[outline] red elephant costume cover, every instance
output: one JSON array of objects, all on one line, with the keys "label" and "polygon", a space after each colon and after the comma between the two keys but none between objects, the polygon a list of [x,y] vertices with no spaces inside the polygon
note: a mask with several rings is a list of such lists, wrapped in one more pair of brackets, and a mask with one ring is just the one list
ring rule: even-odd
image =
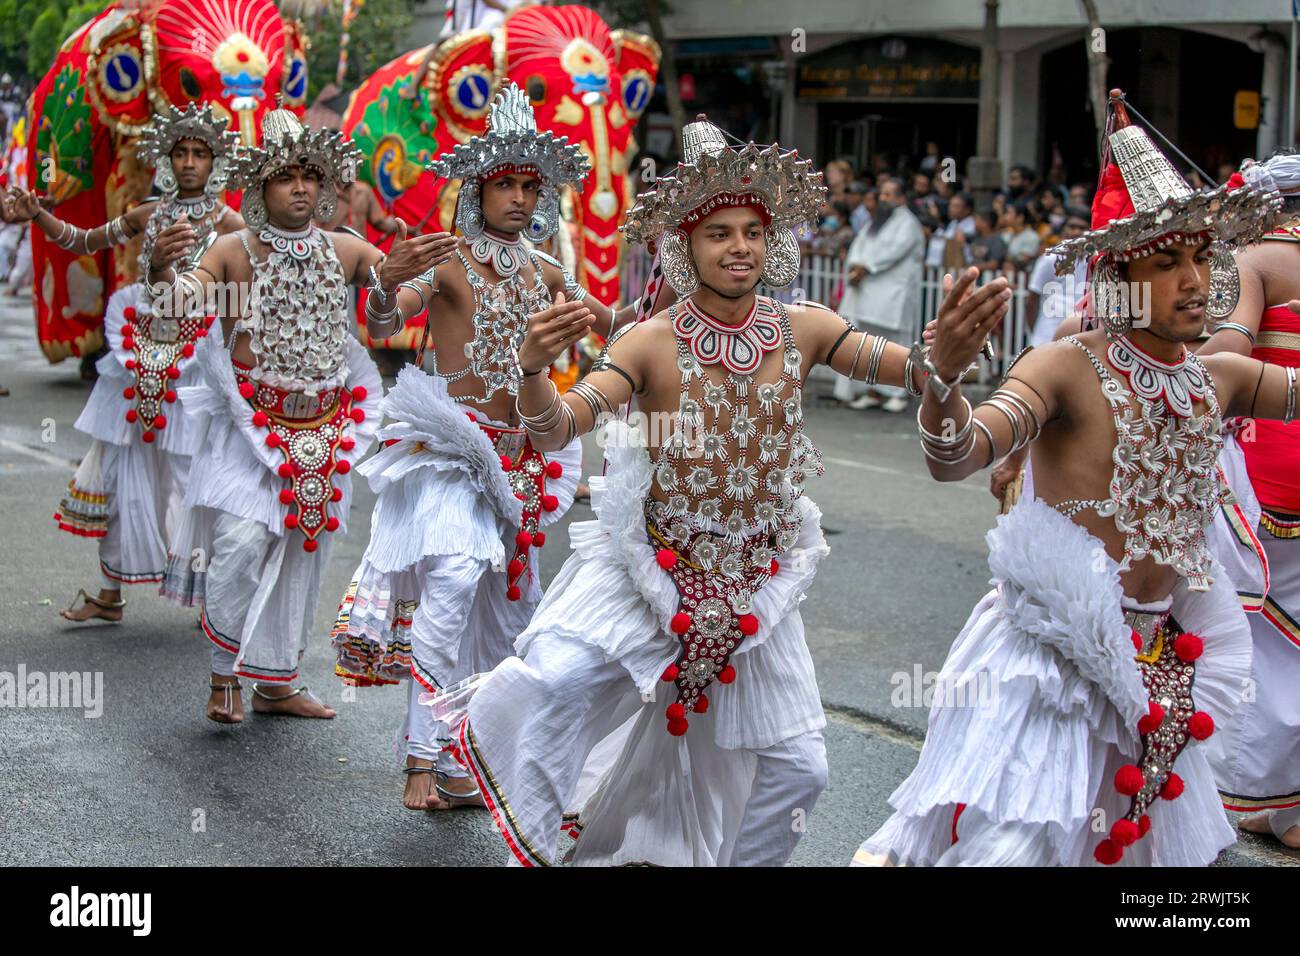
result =
[{"label": "red elephant costume cover", "polygon": [[[530,96],[538,126],[581,144],[593,167],[580,194],[572,202],[578,280],[601,301],[612,305],[619,295],[618,268],[623,246],[618,228],[629,202],[627,169],[635,148],[631,134],[653,91],[659,60],[659,48],[650,38],[623,30],[611,31],[596,13],[582,6],[532,7],[514,10],[497,29],[467,31],[393,60],[366,80],[351,99],[341,126],[364,152],[358,178],[370,185],[383,206],[406,221],[411,233],[451,230],[458,187],[424,169],[429,161],[456,145],[484,132],[491,98],[506,80],[512,80]],[[377,347],[416,348],[425,316],[413,316],[401,332],[385,340],[369,341],[360,315],[363,340]]]},{"label": "red elephant costume cover", "polygon": [[[301,27],[283,20],[272,0],[145,0],[139,3],[113,4],[67,39],[33,94],[27,165],[29,183],[55,199],[54,215],[88,230],[126,211],[148,194],[153,171],[137,163],[134,142],[157,108],[208,101],[249,144],[255,144],[264,111],[275,106],[275,93],[283,94],[285,105],[301,113],[306,95],[306,59]],[[49,362],[92,353],[103,344],[102,319],[106,303],[117,287],[135,280],[139,240],[92,255],[77,255],[56,246],[33,228],[34,304],[38,339]]]}]

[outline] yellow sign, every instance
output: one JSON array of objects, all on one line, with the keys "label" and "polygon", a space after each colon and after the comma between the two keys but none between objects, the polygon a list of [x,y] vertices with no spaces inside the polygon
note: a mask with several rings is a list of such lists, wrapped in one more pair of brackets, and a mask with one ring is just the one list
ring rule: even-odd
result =
[{"label": "yellow sign", "polygon": [[1258,91],[1250,90],[1238,90],[1234,98],[1234,126],[1238,129],[1257,129],[1260,121],[1260,95]]}]

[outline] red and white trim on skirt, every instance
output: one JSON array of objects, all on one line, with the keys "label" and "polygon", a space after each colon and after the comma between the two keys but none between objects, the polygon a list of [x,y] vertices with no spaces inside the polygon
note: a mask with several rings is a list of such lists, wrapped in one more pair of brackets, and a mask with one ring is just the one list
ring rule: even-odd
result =
[{"label": "red and white trim on skirt", "polygon": [[102,573],[107,577],[120,583],[129,584],[152,583],[162,583],[166,574],[162,571],[135,573],[130,573],[114,569],[101,559],[100,564]]},{"label": "red and white trim on skirt", "polygon": [[490,770],[485,764],[466,718],[458,730],[453,733],[453,741],[447,749],[457,761],[472,774],[496,825],[512,854],[521,865],[530,867],[551,865],[524,834]]},{"label": "red and white trim on skirt", "polygon": [[[298,674],[297,668],[291,672],[265,669],[246,664],[242,664],[234,670],[235,675],[261,681],[287,684],[297,678]],[[211,623],[205,607],[200,615],[200,623],[204,633],[213,644],[230,653],[238,655],[240,648],[239,644],[215,629]]]}]

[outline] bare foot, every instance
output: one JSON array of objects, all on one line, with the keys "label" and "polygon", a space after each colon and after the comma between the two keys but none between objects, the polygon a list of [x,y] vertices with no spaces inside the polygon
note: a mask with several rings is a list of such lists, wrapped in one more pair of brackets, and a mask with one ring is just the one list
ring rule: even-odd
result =
[{"label": "bare foot", "polygon": [[295,688],[281,687],[267,688],[257,683],[253,683],[253,711],[260,714],[293,716],[306,718],[331,719],[336,716],[336,711],[324,705],[304,687]]},{"label": "bare foot", "polygon": [[429,809],[442,810],[449,810],[461,807],[486,807],[483,797],[472,777],[452,777],[443,772],[437,772],[435,789],[436,803]]},{"label": "bare foot", "polygon": [[[1275,835],[1271,827],[1270,812],[1263,812],[1241,819],[1238,824],[1239,829],[1249,833],[1271,836]],[[1300,849],[1300,826],[1291,826],[1278,838],[1286,847],[1294,849]]]},{"label": "bare foot", "polygon": [[213,674],[210,681],[211,692],[207,704],[206,717],[216,723],[235,724],[242,722],[244,715],[239,680],[231,676]]},{"label": "bare foot", "polygon": [[121,598],[120,590],[101,589],[97,597],[89,595],[82,589],[72,603],[75,605],[78,598],[83,601],[82,605],[74,610],[72,606],[60,612],[64,619],[75,623],[79,623],[94,619],[117,623],[121,622],[125,603]]},{"label": "bare foot", "polygon": [[403,800],[403,804],[408,810],[431,810],[436,808],[440,801],[435,792],[433,762],[425,759],[408,756],[406,763],[408,770]]}]

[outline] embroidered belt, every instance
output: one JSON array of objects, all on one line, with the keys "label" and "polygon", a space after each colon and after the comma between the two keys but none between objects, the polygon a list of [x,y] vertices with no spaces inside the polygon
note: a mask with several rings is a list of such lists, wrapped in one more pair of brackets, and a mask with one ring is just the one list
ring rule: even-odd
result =
[{"label": "embroidered belt", "polygon": [[1259,349],[1268,348],[1296,351],[1300,351],[1300,333],[1276,331],[1261,331],[1256,338],[1255,348]]},{"label": "embroidered belt", "polygon": [[168,423],[163,407],[176,401],[177,395],[169,383],[180,377],[179,362],[194,355],[196,340],[205,336],[215,317],[211,316],[184,317],[176,319],[148,315],[149,328],[135,326],[138,313],[135,307],[127,307],[124,311],[122,350],[128,354],[123,366],[133,375],[134,384],[123,389],[123,397],[135,404],[125,412],[125,420],[142,428],[141,440],[151,444],[155,439],[155,431],[164,429]]},{"label": "embroidered belt", "polygon": [[1179,798],[1185,786],[1173,769],[1175,761],[1191,739],[1204,740],[1215,731],[1211,715],[1195,709],[1192,693],[1196,661],[1204,650],[1201,637],[1183,630],[1168,612],[1155,613],[1131,611],[1124,614],[1131,627],[1136,660],[1149,703],[1148,713],[1138,721],[1137,730],[1143,748],[1137,764],[1123,765],[1112,782],[1118,792],[1131,798],[1128,812],[1111,827],[1109,836],[1096,847],[1095,858],[1105,865],[1121,860],[1124,850],[1151,830],[1147,811],[1158,797],[1168,800]]},{"label": "embroidered belt", "polygon": [[[335,532],[340,525],[339,519],[328,514],[328,504],[342,500],[343,490],[333,485],[332,476],[347,474],[352,466],[349,461],[338,457],[338,452],[351,450],[356,442],[346,433],[348,421],[359,423],[366,417],[363,409],[353,406],[367,397],[364,387],[326,389],[317,395],[289,391],[251,380],[236,363],[236,377],[240,394],[253,410],[251,420],[254,427],[266,430],[265,444],[280,451],[284,459],[277,473],[288,482],[279,495],[281,503],[291,507],[284,520],[285,528],[302,532],[304,551],[315,552],[321,532]],[[313,417],[304,413],[311,409],[318,411]]]},{"label": "embroidered belt", "polygon": [[[749,559],[732,574],[706,570],[685,556],[717,548],[716,535],[707,531],[694,532],[678,551],[651,518],[647,520],[647,532],[652,543],[658,545],[656,560],[673,581],[679,596],[679,609],[669,624],[681,647],[676,661],[667,668],[660,679],[676,684],[677,695],[666,711],[668,733],[678,737],[688,730],[687,712],[706,713],[709,702],[704,690],[715,680],[727,685],[735,679],[735,672],[728,660],[744,639],[757,633],[759,621],[752,611],[753,597],[779,569],[775,557],[759,568]],[[748,555],[755,551],[770,552],[770,537],[755,535],[744,549]]]},{"label": "embroidered belt", "polygon": [[482,430],[492,443],[514,494],[522,503],[521,525],[515,541],[515,551],[507,567],[507,599],[515,602],[523,596],[519,582],[526,574],[531,578],[529,548],[542,548],[545,542],[545,533],[539,530],[541,513],[555,511],[560,504],[557,497],[546,492],[546,478],[558,479],[563,474],[563,467],[559,461],[548,462],[532,445],[525,429],[494,426],[478,420],[471,413],[466,415]]}]

